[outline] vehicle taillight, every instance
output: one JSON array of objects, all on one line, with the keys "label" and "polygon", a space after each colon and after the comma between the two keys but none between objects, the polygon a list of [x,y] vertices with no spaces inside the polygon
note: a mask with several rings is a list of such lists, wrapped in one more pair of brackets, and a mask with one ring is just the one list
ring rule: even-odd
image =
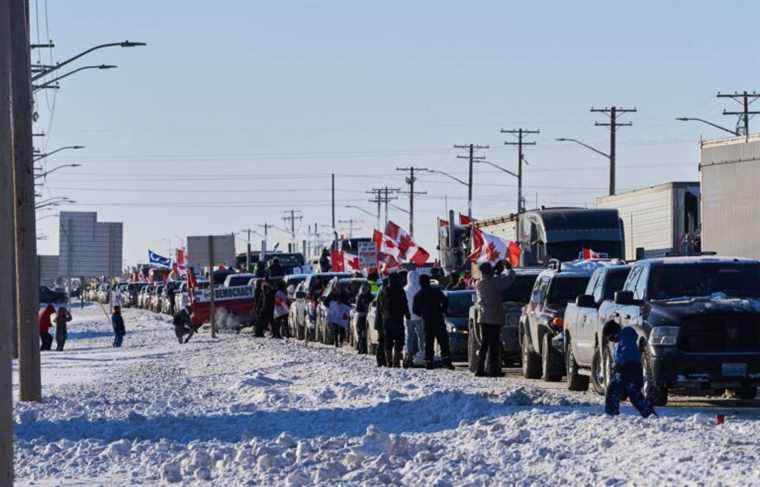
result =
[{"label": "vehicle taillight", "polygon": [[551,320],[551,325],[557,327],[563,327],[563,319],[559,317],[556,317]]}]

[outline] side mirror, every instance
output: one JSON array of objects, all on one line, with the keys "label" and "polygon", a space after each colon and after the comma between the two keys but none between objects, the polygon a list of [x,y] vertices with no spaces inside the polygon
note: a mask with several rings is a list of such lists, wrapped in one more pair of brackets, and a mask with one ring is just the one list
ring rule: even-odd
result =
[{"label": "side mirror", "polygon": [[577,296],[576,300],[576,304],[578,307],[589,308],[595,308],[596,304],[595,300],[593,296],[584,294]]},{"label": "side mirror", "polygon": [[630,305],[634,304],[634,299],[632,291],[621,290],[616,292],[614,296],[614,303],[621,305]]}]

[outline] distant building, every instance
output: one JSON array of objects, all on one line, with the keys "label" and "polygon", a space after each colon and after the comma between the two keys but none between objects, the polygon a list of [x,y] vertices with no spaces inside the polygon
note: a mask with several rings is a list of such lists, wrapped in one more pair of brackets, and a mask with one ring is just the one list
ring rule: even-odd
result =
[{"label": "distant building", "polygon": [[721,255],[751,258],[760,258],[760,190],[760,134],[747,137],[740,137],[702,142],[700,149],[700,169],[702,189],[702,248],[706,251],[714,251]]},{"label": "distant building", "polygon": [[57,255],[38,255],[39,284],[45,286],[52,286],[60,275],[59,272],[59,259]]},{"label": "distant building", "polygon": [[59,218],[60,222],[59,233],[59,274],[64,277],[77,277],[94,278],[102,276],[117,276],[122,273],[123,259],[123,223],[97,222],[97,212],[61,212]]}]

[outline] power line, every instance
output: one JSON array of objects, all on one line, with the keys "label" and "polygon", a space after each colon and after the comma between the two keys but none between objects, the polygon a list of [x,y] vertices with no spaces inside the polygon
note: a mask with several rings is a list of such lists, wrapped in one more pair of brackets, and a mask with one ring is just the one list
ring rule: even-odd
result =
[{"label": "power line", "polygon": [[374,196],[369,202],[377,204],[377,210],[378,218],[379,220],[381,205],[384,205],[385,217],[386,226],[389,218],[388,206],[390,201],[396,200],[398,198],[392,195],[402,190],[399,188],[391,188],[385,185],[384,187],[374,188],[366,192],[369,194],[373,194]]},{"label": "power line", "polygon": [[740,92],[735,92],[732,94],[718,93],[716,98],[729,98],[739,103],[742,107],[742,111],[728,111],[724,109],[723,115],[738,115],[739,117],[736,124],[737,132],[739,132],[739,128],[743,126],[743,129],[745,137],[749,137],[749,124],[750,116],[753,115],[760,114],[760,111],[750,111],[749,106],[757,100],[760,96],[757,92],[748,93],[747,91]]},{"label": "power line", "polygon": [[603,113],[609,116],[609,122],[595,122],[595,126],[605,126],[610,127],[610,150],[608,155],[610,163],[609,186],[609,194],[614,195],[616,191],[615,184],[616,186],[616,131],[617,127],[632,126],[632,122],[618,122],[618,118],[621,114],[638,112],[636,108],[628,109],[614,106],[599,109],[593,107],[589,110],[593,113]]}]

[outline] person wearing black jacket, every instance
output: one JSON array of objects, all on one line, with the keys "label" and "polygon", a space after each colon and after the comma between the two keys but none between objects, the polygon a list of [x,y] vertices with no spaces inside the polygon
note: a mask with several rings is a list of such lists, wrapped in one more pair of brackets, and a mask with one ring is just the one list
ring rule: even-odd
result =
[{"label": "person wearing black jacket", "polygon": [[386,366],[400,367],[405,335],[404,318],[411,319],[407,299],[398,273],[392,273],[389,277],[389,285],[383,288],[378,303],[378,311],[381,315],[383,320],[384,343],[386,362]]},{"label": "person wearing black jacket", "polygon": [[254,291],[254,305],[252,310],[253,314],[254,330],[255,337],[264,337],[265,322],[263,312],[265,294],[263,285],[265,280],[259,279],[256,283]]},{"label": "person wearing black jacket", "polygon": [[280,277],[283,275],[283,271],[278,258],[273,258],[272,261],[269,266],[269,277]]},{"label": "person wearing black jacket", "polygon": [[369,282],[363,282],[355,300],[356,310],[358,316],[357,323],[357,333],[358,337],[357,350],[359,354],[368,354],[367,337],[367,312],[368,314],[370,304],[374,298],[371,291]]},{"label": "person wearing black jacket", "polygon": [[[189,341],[196,331],[196,327],[193,325],[191,315],[191,307],[189,304],[173,316],[173,323],[175,330],[175,334],[180,344],[186,343]],[[187,339],[183,340],[184,335],[187,335]]]},{"label": "person wearing black jacket", "polygon": [[413,302],[413,313],[423,318],[425,337],[425,356],[426,368],[433,369],[434,340],[438,341],[442,356],[442,360],[445,367],[453,369],[450,357],[450,350],[448,334],[445,328],[445,314],[448,308],[448,298],[440,289],[431,287],[431,277],[424,274],[419,277],[420,289],[415,296]]},{"label": "person wearing black jacket", "polygon": [[274,324],[274,318],[275,296],[276,292],[273,286],[267,278],[262,287],[262,292],[263,296],[261,312],[259,319],[262,320],[262,337],[263,335],[263,331],[269,326],[271,330],[273,338],[280,338],[280,335]]}]

